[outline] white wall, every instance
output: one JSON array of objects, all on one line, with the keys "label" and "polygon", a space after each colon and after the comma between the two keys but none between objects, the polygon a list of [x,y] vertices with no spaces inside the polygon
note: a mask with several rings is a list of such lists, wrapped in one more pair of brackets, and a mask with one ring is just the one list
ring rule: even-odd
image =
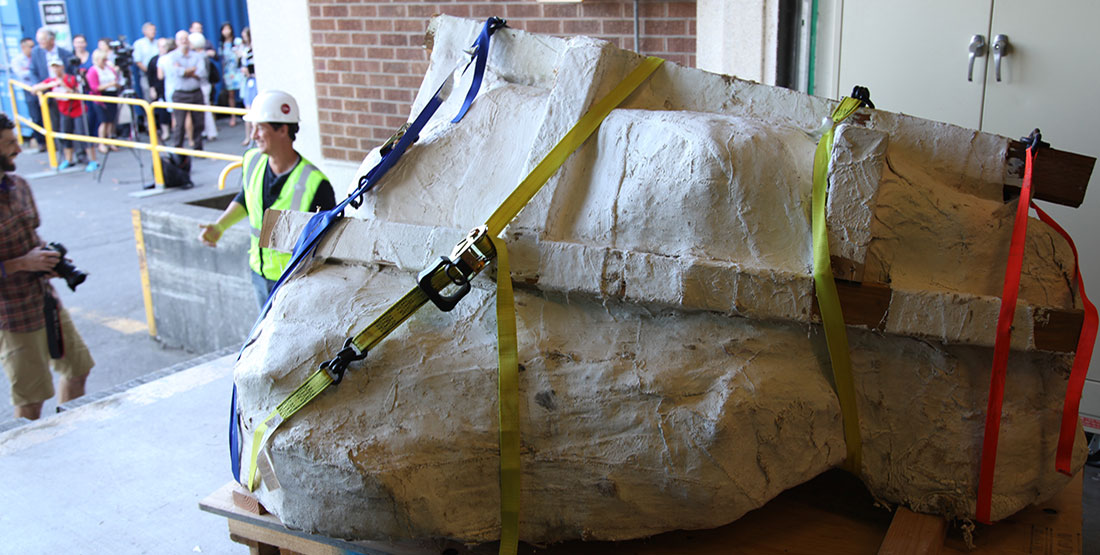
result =
[{"label": "white wall", "polygon": [[778,14],[778,0],[697,0],[697,66],[701,69],[767,84],[775,84]]},{"label": "white wall", "polygon": [[840,95],[838,79],[839,73],[839,58],[841,42],[843,0],[819,0],[816,36],[816,46],[814,64],[814,88],[813,95],[821,97],[839,99]]},{"label": "white wall", "polygon": [[297,100],[301,114],[301,128],[294,145],[297,151],[322,169],[332,182],[338,198],[342,198],[346,187],[357,165],[341,161],[332,161],[322,158],[316,88],[308,5],[306,0],[247,0],[259,90],[276,89],[288,92]]}]

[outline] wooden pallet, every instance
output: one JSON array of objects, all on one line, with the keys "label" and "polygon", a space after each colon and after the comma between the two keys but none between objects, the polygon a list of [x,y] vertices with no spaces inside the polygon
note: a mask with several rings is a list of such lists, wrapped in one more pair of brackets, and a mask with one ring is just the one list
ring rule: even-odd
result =
[{"label": "wooden pallet", "polygon": [[[521,544],[520,553],[587,555],[614,553],[657,555],[689,553],[735,555],[839,555],[878,554],[883,555],[960,554],[1081,555],[1082,473],[1078,474],[1061,493],[1045,503],[1032,506],[992,526],[978,526],[972,535],[976,548],[968,551],[961,530],[939,517],[922,515],[903,509],[892,512],[875,506],[869,494],[855,478],[834,470],[780,495],[763,507],[726,526],[709,530],[672,532],[644,539],[621,542],[569,542],[541,548]],[[247,545],[253,554],[275,554],[334,555],[348,552],[393,555],[485,555],[497,553],[495,543],[471,547],[445,540],[403,543],[348,542],[287,529],[275,516],[267,513],[246,490],[230,482],[201,501],[200,509],[227,517],[231,540]]]}]

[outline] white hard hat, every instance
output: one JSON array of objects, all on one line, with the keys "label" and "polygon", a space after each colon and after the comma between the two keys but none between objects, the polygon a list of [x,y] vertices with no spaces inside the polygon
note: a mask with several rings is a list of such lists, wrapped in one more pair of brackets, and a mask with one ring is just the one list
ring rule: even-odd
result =
[{"label": "white hard hat", "polygon": [[294,98],[288,93],[277,90],[266,90],[257,94],[253,101],[249,110],[243,117],[245,121],[253,123],[299,123],[299,108]]},{"label": "white hard hat", "polygon": [[191,49],[197,50],[201,50],[205,48],[206,44],[205,38],[202,34],[197,32],[192,32],[188,37],[188,41]]}]

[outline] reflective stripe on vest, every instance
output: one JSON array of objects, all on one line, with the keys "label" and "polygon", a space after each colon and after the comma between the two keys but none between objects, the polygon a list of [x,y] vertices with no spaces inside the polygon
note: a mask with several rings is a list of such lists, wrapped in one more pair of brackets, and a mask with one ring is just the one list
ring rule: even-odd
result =
[{"label": "reflective stripe on vest", "polygon": [[[260,234],[263,226],[263,180],[269,157],[255,149],[251,149],[244,155],[242,170],[246,205],[251,231],[249,257],[249,265],[252,270],[270,280],[278,280],[290,260],[291,254],[267,248],[260,248],[259,243]],[[275,210],[297,210],[308,212],[311,208],[317,190],[321,182],[326,180],[324,174],[302,156],[299,162],[292,170],[275,201],[269,208]]]}]

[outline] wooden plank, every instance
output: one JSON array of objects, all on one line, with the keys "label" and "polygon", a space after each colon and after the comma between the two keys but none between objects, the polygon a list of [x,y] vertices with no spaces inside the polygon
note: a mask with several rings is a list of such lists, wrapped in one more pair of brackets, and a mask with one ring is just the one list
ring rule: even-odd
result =
[{"label": "wooden plank", "polygon": [[1036,310],[1034,316],[1033,336],[1036,349],[1057,352],[1076,352],[1085,313],[1081,310],[1066,311],[1062,310]]},{"label": "wooden plank", "polygon": [[830,255],[831,265],[834,276],[837,280],[844,280],[850,282],[862,282],[864,279],[865,267],[865,263],[852,260],[834,255]]},{"label": "wooden plank", "polygon": [[979,525],[974,533],[974,542],[977,548],[969,550],[962,535],[957,529],[951,530],[945,543],[944,553],[950,555],[1053,555],[1082,555],[1082,510],[1083,472],[1079,472],[1061,492],[1046,502],[1034,505],[990,526]]},{"label": "wooden plank", "polygon": [[[868,282],[864,283],[851,282],[837,279],[836,284],[846,325],[863,326],[878,331],[884,330],[892,292],[889,286],[885,284]],[[815,294],[813,301],[813,316],[816,321],[820,321],[820,312]]]},{"label": "wooden plank", "polygon": [[939,516],[916,513],[904,507],[899,507],[896,512],[878,552],[879,555],[939,555],[943,550],[947,529],[947,521]]},{"label": "wooden plank", "polygon": [[[350,542],[333,538],[287,529],[275,515],[270,513],[259,515],[247,511],[235,505],[233,499],[233,490],[240,485],[230,481],[200,501],[199,506],[201,510],[229,518],[230,532],[243,539],[290,549],[306,553],[342,553],[346,552],[393,555],[436,555],[453,548],[456,555],[475,554],[490,555],[490,550],[477,546],[477,549],[468,549],[464,546],[453,541],[432,539],[420,541],[396,542],[384,542],[370,541]],[[269,535],[249,527],[235,527],[233,522],[240,522],[256,527],[274,531],[306,542],[277,543],[282,536]],[[318,544],[318,551],[303,551],[299,548],[303,545],[311,545],[310,542]],[[337,551],[324,551],[330,548]]]},{"label": "wooden plank", "polygon": [[249,547],[259,553],[279,553],[288,550],[305,555],[344,555],[346,551],[339,548],[246,522],[230,519],[229,524],[230,535],[257,543],[255,547],[250,543]]},{"label": "wooden plank", "polygon": [[[863,326],[881,332],[885,327],[892,292],[889,286],[885,284],[872,282],[860,283],[837,279],[836,284],[842,307],[845,323],[854,326]],[[1036,350],[1070,353],[1076,350],[1081,328],[1083,324],[1083,310],[1036,309],[1034,317],[1033,337]],[[820,313],[815,295],[813,302],[813,316],[815,321],[820,321]],[[838,261],[845,260],[834,256],[834,272]]]},{"label": "wooden plank", "polygon": [[[669,555],[689,552],[696,555],[842,555],[880,552],[892,543],[886,541],[895,526],[912,529],[878,506],[857,478],[836,469],[788,491],[729,525],[707,530],[680,530],[642,539],[618,542],[571,541],[537,548],[521,543],[519,552],[546,555],[590,555],[627,552],[634,555]],[[974,534],[975,549],[968,550],[958,526],[949,531],[945,542],[940,530],[947,526],[937,517],[915,516],[940,520],[940,524],[927,523],[929,532],[910,535],[915,541],[934,535],[940,542],[923,541],[923,545],[939,545],[948,555],[1039,554],[1061,553],[1081,555],[1081,508],[1083,473],[1079,473],[1058,495],[1048,501],[1025,509],[991,526],[979,526]],[[472,546],[423,542],[416,546],[378,542],[347,542],[289,531],[272,515],[255,516],[234,507],[231,498],[232,484],[228,484],[199,503],[206,510],[217,513],[216,507],[227,508],[231,532],[237,538],[301,552],[329,555],[343,549],[364,553],[436,555],[445,551],[460,555],[489,555],[497,553],[495,543]],[[930,553],[935,551],[902,551],[889,553]]]},{"label": "wooden plank", "polygon": [[258,515],[263,515],[269,512],[262,506],[254,495],[242,486],[238,484],[234,484],[232,491],[232,499],[235,506],[251,514]]},{"label": "wooden plank", "polygon": [[[1033,169],[1033,198],[1076,208],[1081,205],[1097,158],[1050,148],[1045,148],[1040,150]],[[1025,166],[1025,145],[1019,141],[1010,141],[1006,155],[1007,175],[1022,180]],[[1005,198],[1019,197],[1020,184],[1005,185]]]}]

